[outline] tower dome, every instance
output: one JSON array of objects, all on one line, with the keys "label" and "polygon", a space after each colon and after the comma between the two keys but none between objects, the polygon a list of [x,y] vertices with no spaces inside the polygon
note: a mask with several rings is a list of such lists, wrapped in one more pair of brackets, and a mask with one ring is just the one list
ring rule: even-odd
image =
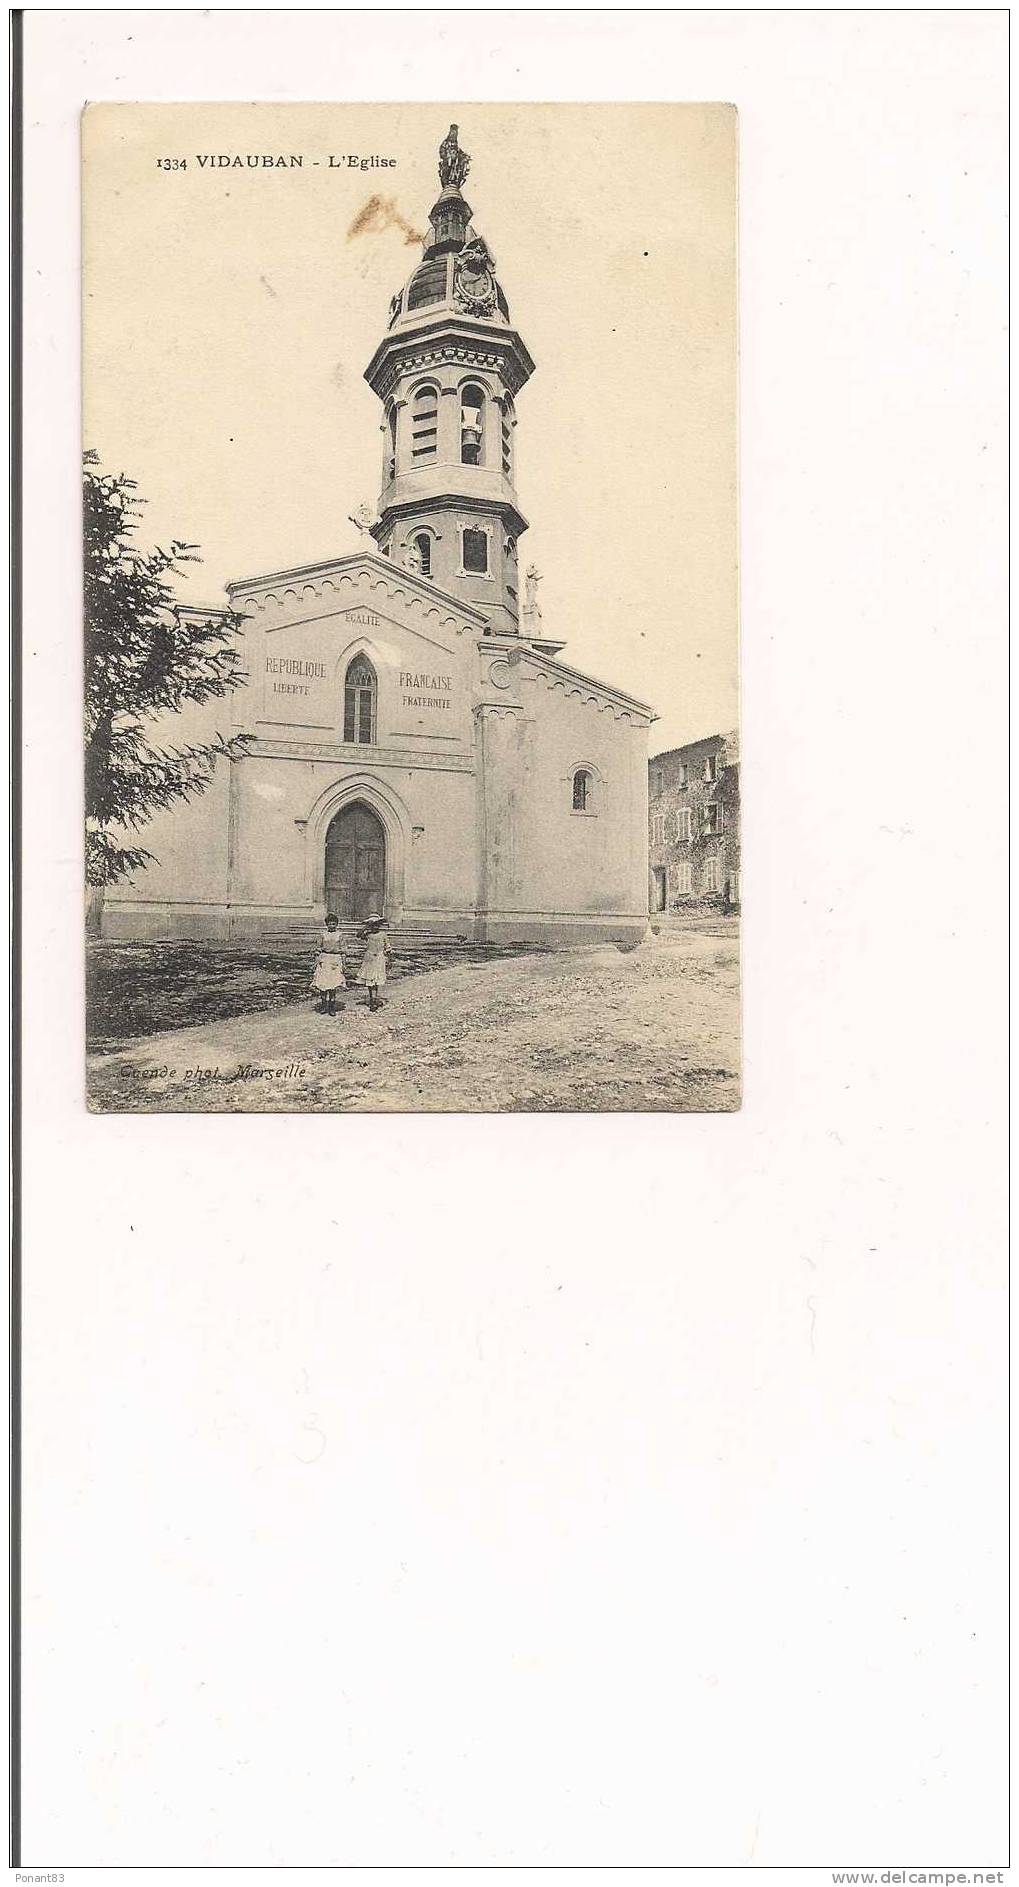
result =
[{"label": "tower dome", "polygon": [[[433,211],[424,257],[390,305],[389,330],[436,313],[460,313],[509,326],[510,314],[507,298],[495,275],[495,258],[484,239],[469,225],[470,209],[458,192],[445,191]],[[444,200],[453,196],[466,214],[454,217],[451,205],[443,209]],[[437,228],[451,230],[451,235],[436,235]]]}]

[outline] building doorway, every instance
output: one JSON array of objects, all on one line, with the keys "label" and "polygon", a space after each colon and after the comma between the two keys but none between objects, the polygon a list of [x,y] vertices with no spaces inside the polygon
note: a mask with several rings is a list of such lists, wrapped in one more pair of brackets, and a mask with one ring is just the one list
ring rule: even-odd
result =
[{"label": "building doorway", "polygon": [[652,867],[652,911],[656,913],[665,912],[667,903],[667,882],[666,871],[664,867]]},{"label": "building doorway", "polygon": [[366,804],[355,802],[338,812],[328,827],[325,850],[325,888],[327,913],[336,915],[341,923],[363,922],[372,916],[384,914],[386,877],[386,846],[384,826],[378,816]]}]

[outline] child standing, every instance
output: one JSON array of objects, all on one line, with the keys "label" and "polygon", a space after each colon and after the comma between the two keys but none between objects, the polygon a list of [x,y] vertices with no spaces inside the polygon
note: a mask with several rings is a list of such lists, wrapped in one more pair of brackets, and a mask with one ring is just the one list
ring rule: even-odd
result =
[{"label": "child standing", "polygon": [[312,988],[319,994],[318,1013],[336,1015],[336,991],[346,987],[338,919],[333,913],[326,916],[319,952],[312,979]]},{"label": "child standing", "polygon": [[376,1012],[382,1005],[379,996],[379,989],[386,983],[386,959],[388,947],[385,931],[385,919],[381,916],[369,920],[367,947],[357,980],[367,987],[370,1012]]}]

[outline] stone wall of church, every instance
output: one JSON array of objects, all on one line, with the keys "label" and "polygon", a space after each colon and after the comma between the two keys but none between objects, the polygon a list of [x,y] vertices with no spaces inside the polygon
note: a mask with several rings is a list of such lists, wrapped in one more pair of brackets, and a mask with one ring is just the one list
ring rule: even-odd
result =
[{"label": "stone wall of church", "polygon": [[[227,935],[225,908],[228,895],[230,764],[218,760],[208,791],[157,813],[140,831],[125,833],[123,842],[142,847],[154,855],[151,863],[128,880],[107,890],[103,905],[103,935],[144,941],[158,938]],[[226,737],[234,732],[235,701],[229,697],[200,705],[190,704],[155,730],[152,741],[181,746],[209,742],[218,731]]]},{"label": "stone wall of church", "polygon": [[488,939],[523,938],[553,942],[638,937],[647,929],[648,911],[644,849],[647,813],[647,731],[645,721],[631,718],[524,659],[513,692],[519,701],[482,710],[482,881],[479,896],[479,925]]},{"label": "stone wall of church", "polygon": [[259,750],[233,763],[220,762],[210,793],[152,821],[144,840],[160,860],[107,896],[103,927],[105,936],[143,940],[178,936],[236,938],[286,932],[315,935],[325,915],[325,845],[330,822],[335,813],[354,802],[372,809],[385,829],[387,915],[392,923],[466,936],[474,935],[477,879],[476,787],[472,762],[400,769],[375,760],[364,765],[305,759]]},{"label": "stone wall of church", "polygon": [[385,912],[392,924],[440,928],[469,935],[473,925],[476,877],[474,775],[470,763],[392,767],[375,755],[363,763],[295,758],[266,750],[247,757],[237,767],[234,820],[235,834],[230,897],[230,934],[258,933],[271,923],[315,931],[325,913],[325,839],[333,816],[355,802],[375,812],[385,831],[386,871]]}]

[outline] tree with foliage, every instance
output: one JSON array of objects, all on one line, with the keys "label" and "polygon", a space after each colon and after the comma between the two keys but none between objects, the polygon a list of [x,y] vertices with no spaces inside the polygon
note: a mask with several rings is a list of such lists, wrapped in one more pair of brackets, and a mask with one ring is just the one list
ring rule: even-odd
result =
[{"label": "tree with foliage", "polygon": [[139,550],[134,540],[142,505],[135,482],[122,474],[102,474],[95,451],[84,456],[85,771],[86,879],[90,887],[110,886],[154,860],[150,851],[122,843],[123,834],[138,831],[157,811],[207,790],[218,759],[241,755],[252,741],[248,733],[225,737],[218,733],[206,744],[153,745],[155,718],[227,694],[247,680],[237,639],[244,619],[232,610],[201,621],[181,609],[171,583],[199,558],[196,546],[175,539],[168,549]]}]

